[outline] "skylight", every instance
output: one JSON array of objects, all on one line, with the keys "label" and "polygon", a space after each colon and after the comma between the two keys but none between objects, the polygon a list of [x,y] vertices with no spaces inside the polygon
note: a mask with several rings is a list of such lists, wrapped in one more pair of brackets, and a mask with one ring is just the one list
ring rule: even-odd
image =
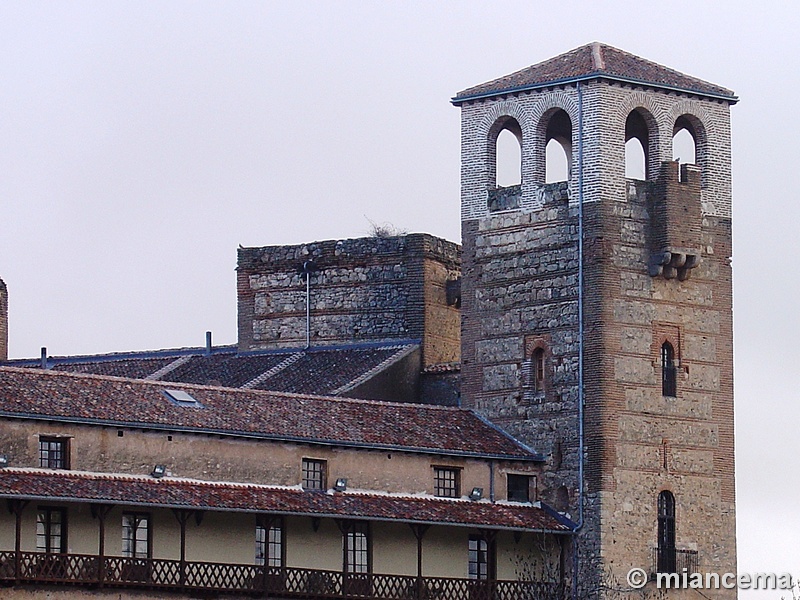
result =
[{"label": "skylight", "polygon": [[202,407],[200,402],[188,393],[182,390],[168,389],[163,391],[163,392],[168,399],[179,406],[190,407]]}]

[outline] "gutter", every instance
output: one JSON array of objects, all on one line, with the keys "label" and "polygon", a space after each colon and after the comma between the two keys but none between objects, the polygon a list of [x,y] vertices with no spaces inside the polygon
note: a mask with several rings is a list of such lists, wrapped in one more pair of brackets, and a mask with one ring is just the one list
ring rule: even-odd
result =
[{"label": "gutter", "polygon": [[[32,501],[52,501],[81,504],[107,503],[129,506],[168,509],[187,509],[201,511],[250,514],[257,514],[264,511],[201,505],[196,505],[161,503],[150,503],[132,500],[120,501],[116,499],[102,498],[84,498],[71,496],[10,494],[0,492],[0,498],[13,499],[24,499]],[[461,527],[475,529],[476,523],[406,519],[390,517],[384,517],[364,516],[360,514],[290,511],[274,510],[269,513],[284,516],[312,517],[336,519],[347,517],[376,522],[394,522],[414,524]],[[547,509],[542,505],[541,510],[564,525],[565,529],[534,528],[505,526],[494,526],[488,527],[493,530],[516,531],[561,535],[571,535],[569,528],[569,521],[559,514]]]},{"label": "gutter", "polygon": [[698,89],[688,88],[627,77],[608,74],[601,71],[595,71],[585,75],[552,80],[545,82],[528,84],[504,89],[479,93],[461,97],[458,96],[451,98],[451,103],[456,106],[471,101],[480,100],[507,94],[514,94],[538,90],[555,86],[584,82],[596,79],[603,79],[623,83],[701,96],[711,99],[725,101],[735,105],[739,100],[738,96],[704,91]]},{"label": "gutter", "polygon": [[403,446],[388,444],[375,444],[363,442],[334,440],[317,438],[305,438],[294,436],[283,436],[263,433],[181,426],[136,422],[128,422],[112,420],[87,419],[78,417],[42,415],[24,413],[14,413],[0,410],[0,418],[27,420],[134,429],[175,433],[186,433],[238,438],[334,447],[355,448],[442,456],[500,460],[514,462],[543,462],[544,458],[535,452],[528,455],[506,455],[454,450],[444,450],[435,448]]}]

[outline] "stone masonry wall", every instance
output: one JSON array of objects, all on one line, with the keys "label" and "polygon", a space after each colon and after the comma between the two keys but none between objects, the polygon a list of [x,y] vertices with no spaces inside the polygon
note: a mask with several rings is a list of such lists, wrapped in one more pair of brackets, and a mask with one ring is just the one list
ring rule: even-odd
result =
[{"label": "stone masonry wall", "polygon": [[460,249],[458,245],[426,234],[411,234],[399,237],[334,240],[298,245],[240,249],[237,267],[239,346],[241,351],[264,348],[305,346],[306,340],[306,283],[302,268],[305,261],[314,262],[310,285],[311,325],[311,346],[397,339],[420,339],[423,347],[423,365],[459,360],[460,351],[459,310],[446,302],[446,282],[459,276]]}]

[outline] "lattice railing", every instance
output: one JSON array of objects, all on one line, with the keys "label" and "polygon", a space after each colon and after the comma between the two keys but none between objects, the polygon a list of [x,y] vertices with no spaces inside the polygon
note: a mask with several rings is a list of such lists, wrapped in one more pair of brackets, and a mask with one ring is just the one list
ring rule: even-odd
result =
[{"label": "lattice railing", "polygon": [[559,597],[557,584],[535,582],[474,580],[450,578],[437,578],[376,574],[350,574],[334,571],[293,568],[279,568],[250,565],[135,558],[69,554],[54,554],[0,551],[0,581],[22,583],[67,584],[150,589],[240,593],[307,600],[553,600]]}]

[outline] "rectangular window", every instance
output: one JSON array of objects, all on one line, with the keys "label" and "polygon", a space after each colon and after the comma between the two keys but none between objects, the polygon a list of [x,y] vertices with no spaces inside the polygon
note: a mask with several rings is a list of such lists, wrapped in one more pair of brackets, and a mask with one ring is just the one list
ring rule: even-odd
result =
[{"label": "rectangular window", "polygon": [[146,513],[123,513],[122,520],[122,553],[124,557],[139,558],[150,558],[151,554],[151,538],[150,515]]},{"label": "rectangular window", "polygon": [[279,568],[283,566],[283,524],[281,519],[275,519],[270,521],[270,523],[268,527],[260,523],[256,525],[256,534],[255,561],[257,565],[265,565],[269,567],[277,567]]},{"label": "rectangular window", "polygon": [[39,436],[39,459],[40,467],[54,469],[70,469],[69,452],[69,438]]},{"label": "rectangular window", "polygon": [[369,527],[367,523],[363,522],[356,522],[351,524],[344,532],[344,547],[345,561],[344,568],[346,573],[353,574],[363,574],[371,572],[371,568],[369,552]]},{"label": "rectangular window", "polygon": [[324,460],[310,459],[304,458],[302,461],[302,487],[307,490],[326,490],[326,480],[327,462]]},{"label": "rectangular window", "polygon": [[448,497],[455,498],[460,496],[460,469],[456,468],[442,467],[434,467],[434,495],[442,497]]},{"label": "rectangular window", "polygon": [[489,569],[489,547],[487,541],[482,537],[473,535],[469,537],[468,568],[469,579],[482,580],[488,579]]},{"label": "rectangular window", "polygon": [[509,474],[507,476],[507,495],[509,501],[524,502],[529,502],[531,498],[530,488],[531,488],[532,477],[527,475]]},{"label": "rectangular window", "polygon": [[37,512],[36,533],[36,548],[37,552],[48,553],[65,553],[67,548],[66,523],[66,509],[62,508],[43,507],[39,507]]}]

